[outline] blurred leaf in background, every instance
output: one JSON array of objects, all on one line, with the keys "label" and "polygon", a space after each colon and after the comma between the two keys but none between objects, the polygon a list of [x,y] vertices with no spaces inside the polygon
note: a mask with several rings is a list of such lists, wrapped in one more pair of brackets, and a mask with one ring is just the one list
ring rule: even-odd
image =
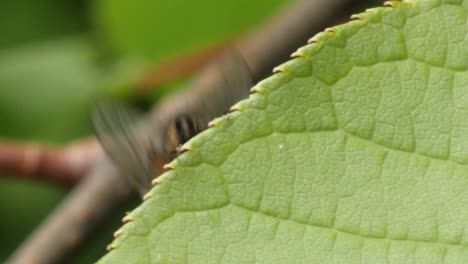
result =
[{"label": "blurred leaf in background", "polygon": [[90,99],[95,93],[103,73],[93,61],[94,52],[85,37],[76,37],[69,39],[61,39],[47,42],[24,45],[18,48],[5,50],[0,54],[0,85],[1,89],[0,108],[2,128],[1,132],[4,137],[47,140],[53,142],[70,140],[91,133],[86,116]]},{"label": "blurred leaf in background", "polygon": [[81,0],[71,0],[67,1],[57,0],[43,0],[39,1],[31,0],[3,0],[0,4],[0,30],[1,34],[0,41],[0,49],[32,41],[42,40],[75,32],[81,32],[85,30],[86,20],[84,15],[85,1]]},{"label": "blurred leaf in background", "polygon": [[223,41],[229,38],[234,38],[247,29],[259,24],[285,4],[289,0],[228,0],[224,1],[214,0],[191,1],[181,0],[100,0],[95,2],[94,17],[97,28],[104,41],[115,54],[137,56],[152,59],[156,61],[178,53],[182,51],[192,50]]}]

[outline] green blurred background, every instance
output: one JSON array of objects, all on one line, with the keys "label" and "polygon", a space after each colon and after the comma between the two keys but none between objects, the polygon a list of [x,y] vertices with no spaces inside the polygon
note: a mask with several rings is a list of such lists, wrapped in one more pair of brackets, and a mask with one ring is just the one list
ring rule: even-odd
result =
[{"label": "green blurred background", "polygon": [[[176,0],[100,0],[94,1],[72,0],[2,0],[0,7],[0,139],[40,142],[53,145],[60,144],[91,135],[92,131],[88,117],[89,107],[94,98],[103,94],[116,93],[133,94],[127,85],[135,72],[148,62],[154,64],[178,54],[194,51],[233,37],[265,20],[289,0],[200,0],[196,1]],[[16,179],[12,177],[0,177],[0,262],[4,261],[22,241],[53,209],[65,197],[69,189],[49,183]],[[86,263],[93,262],[105,253],[105,247],[112,239],[112,233],[121,225],[120,220],[124,212],[134,208],[138,199],[122,205],[109,219],[74,255],[70,263]]]}]

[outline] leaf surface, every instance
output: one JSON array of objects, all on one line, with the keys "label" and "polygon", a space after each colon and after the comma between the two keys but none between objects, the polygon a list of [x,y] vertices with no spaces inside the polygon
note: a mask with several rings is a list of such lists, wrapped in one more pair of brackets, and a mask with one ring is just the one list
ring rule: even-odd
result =
[{"label": "leaf surface", "polygon": [[468,80],[467,1],[421,1],[391,2],[389,7],[370,9],[349,23],[337,26],[315,36],[312,43],[298,50],[294,59],[278,67],[279,72],[256,85],[250,98],[238,103],[239,111],[215,120],[215,126],[186,143],[190,150],[172,162],[174,169],[164,174],[146,202],[127,216],[130,221],[117,231],[118,237],[111,245],[113,249],[100,260],[104,263],[468,263]]}]

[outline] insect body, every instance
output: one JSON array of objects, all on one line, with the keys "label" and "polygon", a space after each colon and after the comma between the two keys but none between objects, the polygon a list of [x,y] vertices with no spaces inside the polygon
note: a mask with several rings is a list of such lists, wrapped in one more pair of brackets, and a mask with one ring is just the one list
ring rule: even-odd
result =
[{"label": "insect body", "polygon": [[182,151],[181,146],[194,136],[200,132],[206,129],[206,122],[198,117],[187,114],[183,114],[175,119],[172,124],[169,125],[166,138],[166,144],[165,151],[170,154],[170,159],[173,159],[179,155]]},{"label": "insect body", "polygon": [[203,79],[196,80],[191,89],[163,102],[158,108],[155,115],[140,120],[137,115],[126,107],[113,102],[99,102],[93,110],[92,118],[96,133],[103,147],[111,158],[122,170],[122,174],[132,186],[143,195],[151,188],[151,180],[160,175],[164,164],[168,163],[182,152],[181,146],[198,133],[206,129],[209,121],[216,117],[226,113],[231,105],[246,97],[251,84],[251,76],[246,64],[238,54],[229,54],[223,58],[222,68],[210,68],[211,72],[203,75],[210,77],[210,74],[218,77],[218,86]]}]

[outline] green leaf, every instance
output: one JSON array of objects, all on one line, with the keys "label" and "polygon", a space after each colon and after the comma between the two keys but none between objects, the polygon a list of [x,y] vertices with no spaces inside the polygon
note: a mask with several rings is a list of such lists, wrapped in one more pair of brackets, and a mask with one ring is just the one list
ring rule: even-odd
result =
[{"label": "green leaf", "polygon": [[117,231],[118,237],[110,246],[114,249],[101,259],[102,263],[430,263],[468,263],[468,64],[467,22],[468,1],[421,1],[391,2],[392,6],[372,9],[358,15],[358,19],[314,36],[315,42],[296,51],[298,57],[278,67],[280,72],[257,84],[250,98],[237,104],[240,110],[215,121],[216,125],[187,143],[191,150],[171,162],[174,169],[161,176],[160,183],[150,193],[150,198],[127,217],[131,221]]}]

